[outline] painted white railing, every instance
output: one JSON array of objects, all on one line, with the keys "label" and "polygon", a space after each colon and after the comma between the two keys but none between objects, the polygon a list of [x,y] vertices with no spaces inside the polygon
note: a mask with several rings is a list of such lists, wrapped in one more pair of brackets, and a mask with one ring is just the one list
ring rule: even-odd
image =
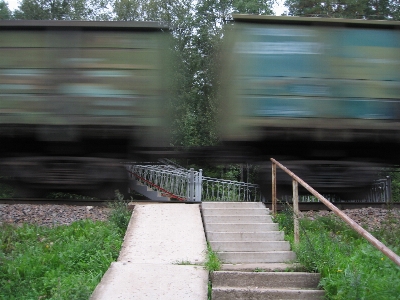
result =
[{"label": "painted white railing", "polygon": [[157,190],[169,198],[184,201],[261,201],[261,193],[258,185],[234,181],[202,176],[202,170],[196,171],[192,168],[189,170],[183,168],[170,165],[143,165],[133,164],[126,166],[130,176],[155,190]]}]

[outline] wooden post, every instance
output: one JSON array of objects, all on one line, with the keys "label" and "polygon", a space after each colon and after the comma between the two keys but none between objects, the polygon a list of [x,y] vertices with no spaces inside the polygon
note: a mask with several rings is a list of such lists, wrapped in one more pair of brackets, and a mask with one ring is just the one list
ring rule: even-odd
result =
[{"label": "wooden post", "polygon": [[292,181],[293,191],[293,210],[294,230],[294,242],[297,246],[299,243],[299,218],[298,220],[299,212],[299,207],[298,200],[299,202],[298,193],[298,183],[297,181],[293,179]]},{"label": "wooden post", "polygon": [[277,211],[276,191],[276,164],[274,163],[272,163],[272,214],[275,215],[276,215]]}]

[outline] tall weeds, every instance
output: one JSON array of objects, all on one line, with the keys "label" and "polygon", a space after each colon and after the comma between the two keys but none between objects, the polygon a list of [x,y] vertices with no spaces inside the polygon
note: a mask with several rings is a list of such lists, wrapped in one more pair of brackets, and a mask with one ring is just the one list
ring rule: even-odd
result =
[{"label": "tall weeds", "polygon": [[[400,268],[398,267],[341,220],[335,216],[319,217],[313,220],[300,219],[300,242],[297,246],[293,244],[293,220],[291,209],[286,209],[274,219],[279,222],[281,228],[285,230],[286,239],[290,241],[299,261],[308,271],[321,273],[321,278],[320,286],[326,290],[326,299],[343,300],[353,299],[390,300],[398,300],[400,293]],[[385,225],[378,231],[373,233],[376,237],[386,243],[395,252],[399,253],[400,228],[393,225],[393,220],[389,217]]]}]

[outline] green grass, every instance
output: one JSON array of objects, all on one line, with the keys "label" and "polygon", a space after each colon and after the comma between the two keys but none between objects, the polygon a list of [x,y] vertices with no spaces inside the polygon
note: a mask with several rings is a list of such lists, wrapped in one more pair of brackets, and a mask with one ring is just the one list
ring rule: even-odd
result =
[{"label": "green grass", "polygon": [[216,271],[220,270],[221,266],[221,262],[218,257],[216,252],[212,250],[212,249],[209,243],[207,243],[207,250],[205,266],[206,270],[207,270],[210,272]]},{"label": "green grass", "polygon": [[[217,271],[221,269],[221,262],[216,252],[212,250],[211,246],[207,241],[207,246],[206,261],[204,266],[206,270],[208,270],[210,275],[213,271]],[[207,300],[211,300],[212,290],[212,285],[211,276],[209,276],[208,287],[208,291]]]},{"label": "green grass", "polygon": [[[340,219],[334,216],[326,217],[319,217],[312,221],[307,219],[300,220],[300,242],[298,246],[293,245],[293,219],[289,210],[275,216],[275,220],[279,222],[280,228],[285,230],[285,237],[292,243],[293,249],[296,253],[298,261],[310,272],[320,272],[322,278],[320,284],[325,290],[327,299],[343,300],[352,299],[391,300],[399,299],[400,291],[400,268],[387,258]],[[382,229],[373,233],[376,237],[398,254],[400,253],[400,228],[389,216]]]},{"label": "green grass", "polygon": [[17,227],[7,224],[0,225],[0,299],[4,300],[21,299],[83,299],[87,300],[112,262],[117,259],[122,244],[124,233],[121,226],[128,223],[119,220],[130,220],[126,217],[131,213],[121,210],[113,211],[108,222],[85,220],[75,222],[69,226],[61,226],[53,228],[28,225]]}]

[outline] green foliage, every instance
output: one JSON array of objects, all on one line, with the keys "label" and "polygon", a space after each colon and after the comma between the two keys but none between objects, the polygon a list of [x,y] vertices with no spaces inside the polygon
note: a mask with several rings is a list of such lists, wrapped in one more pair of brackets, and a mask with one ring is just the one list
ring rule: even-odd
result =
[{"label": "green foliage", "polygon": [[[298,260],[308,271],[321,273],[322,278],[320,285],[325,289],[328,299],[342,300],[347,299],[379,299],[384,300],[397,299],[400,292],[400,269],[380,252],[372,246],[346,224],[335,216],[329,217],[319,217],[312,221],[305,219],[300,219],[300,244],[294,247]],[[384,227],[374,234],[392,248],[395,252],[400,253],[399,243],[400,229],[394,225],[394,219],[389,216]],[[275,220],[279,222],[280,228],[292,228],[284,232],[290,236],[285,237],[293,243],[293,224],[291,223],[290,210],[276,216]]]},{"label": "green foliage", "polygon": [[0,20],[8,20],[12,19],[12,14],[9,8],[7,3],[3,0],[1,0],[0,3]]},{"label": "green foliage", "polygon": [[391,178],[392,198],[392,201],[395,202],[400,202],[400,169],[396,169],[390,172],[389,173],[389,174]]},{"label": "green foliage", "polygon": [[124,197],[117,189],[115,192],[116,198],[115,196],[115,201],[109,202],[107,206],[111,208],[111,212],[109,216],[109,221],[113,223],[116,227],[118,230],[120,234],[124,234],[126,230],[130,220],[131,215],[131,211],[128,210],[128,205],[129,201],[125,200],[124,201]]},{"label": "green foliage", "polygon": [[19,7],[14,13],[15,19],[36,20],[102,20],[111,20],[111,15],[108,8],[112,1],[110,0],[103,0],[99,1],[93,0],[74,0],[70,1],[64,0],[21,0]]},{"label": "green foliage", "polygon": [[340,6],[336,1],[306,0],[286,0],[285,4],[289,9],[289,15],[300,16],[314,16],[336,18],[368,19],[375,20],[399,20],[399,14],[400,4],[398,1],[382,0],[361,0],[357,1],[351,0],[345,0],[340,2]]},{"label": "green foliage", "polygon": [[210,272],[216,271],[220,270],[221,266],[221,262],[218,257],[216,252],[213,251],[209,243],[207,243],[207,256],[205,264],[205,268]]},{"label": "green foliage", "polygon": [[294,222],[293,215],[293,210],[289,205],[285,205],[284,204],[282,212],[273,216],[273,221],[278,223],[279,227],[279,230],[281,230],[285,232],[286,237],[292,237],[293,235]]},{"label": "green foliage", "polygon": [[116,230],[113,223],[85,220],[76,222],[68,226],[62,226],[51,228],[32,225],[25,225],[21,227],[16,227],[6,224],[0,225],[0,299],[88,299],[90,295],[111,263],[117,258],[122,242],[123,236]]}]

